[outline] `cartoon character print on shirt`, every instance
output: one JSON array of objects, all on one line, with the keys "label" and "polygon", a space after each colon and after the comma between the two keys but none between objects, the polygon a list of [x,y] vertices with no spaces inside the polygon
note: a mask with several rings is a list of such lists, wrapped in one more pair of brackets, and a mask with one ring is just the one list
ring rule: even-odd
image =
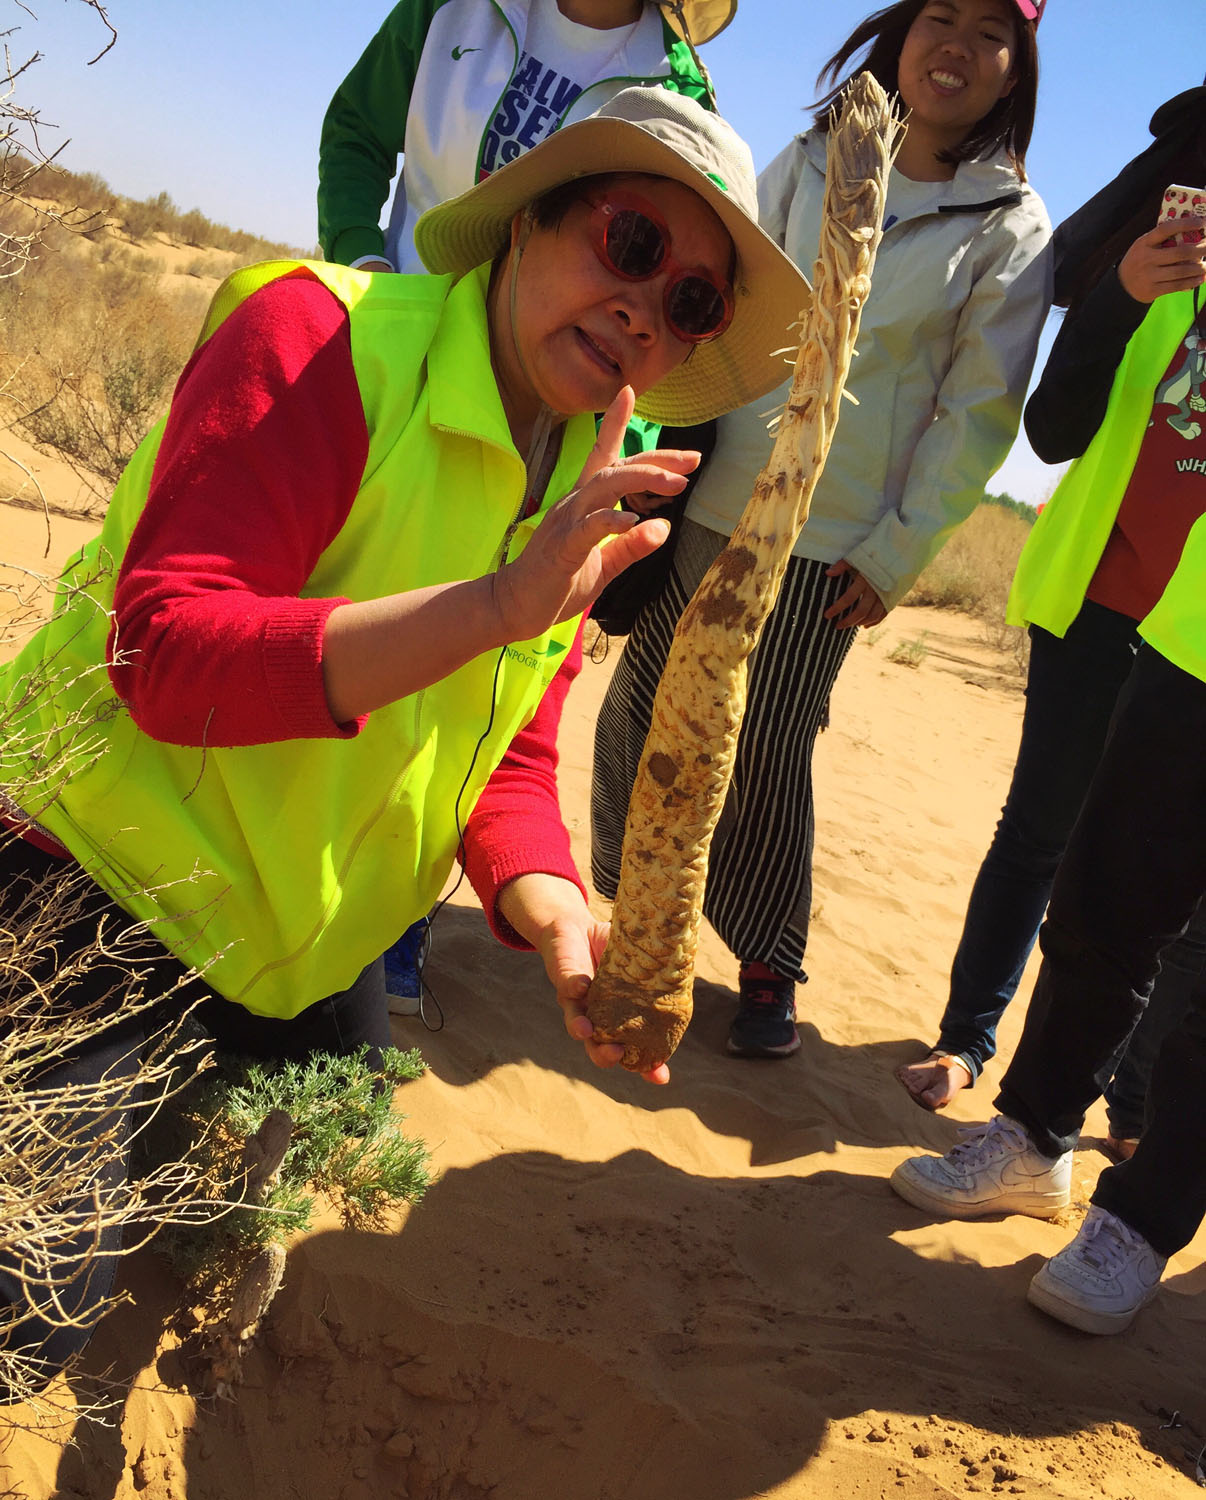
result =
[{"label": "cartoon character print on shirt", "polygon": [[[1176,410],[1165,418],[1167,425],[1189,442],[1201,436],[1203,415],[1206,407],[1206,335],[1192,328],[1184,341],[1186,356],[1180,365],[1169,372],[1155,389],[1155,407],[1172,406]],[[1153,410],[1153,422],[1158,413]]]},{"label": "cartoon character print on shirt", "polygon": [[577,82],[524,51],[484,140],[478,180],[482,180],[499,167],[514,160],[555,131],[569,108],[583,90]]}]

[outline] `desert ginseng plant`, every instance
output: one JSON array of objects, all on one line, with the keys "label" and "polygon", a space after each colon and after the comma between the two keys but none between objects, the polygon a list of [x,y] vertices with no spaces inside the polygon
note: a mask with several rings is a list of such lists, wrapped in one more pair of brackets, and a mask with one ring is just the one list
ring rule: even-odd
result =
[{"label": "desert ginseng plant", "polygon": [[846,91],[839,122],[829,131],[824,222],[813,277],[814,299],[802,318],[792,384],[771,454],[730,542],[711,567],[680,619],[653,707],[652,719],[630,802],[610,938],[586,1003],[597,1040],[622,1043],[625,1067],[643,1072],[668,1059],[691,1018],[693,974],[710,844],[731,778],[745,702],[748,658],[774,605],[790,555],[828,453],[880,238],[887,176],[899,127],[888,99],[870,73],[862,73]]}]

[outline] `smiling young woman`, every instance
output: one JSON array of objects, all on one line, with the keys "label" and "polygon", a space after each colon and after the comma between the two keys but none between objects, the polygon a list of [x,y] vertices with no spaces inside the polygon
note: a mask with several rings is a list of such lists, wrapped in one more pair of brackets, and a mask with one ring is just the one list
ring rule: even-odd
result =
[{"label": "smiling young woman", "polygon": [[1016,86],[1015,57],[1020,26],[1012,0],[927,0],[906,34],[898,65],[899,92],[910,113],[904,142],[897,160],[898,169],[917,180],[949,180],[955,174],[954,154],[969,134]]},{"label": "smiling young woman", "polygon": [[[1046,0],[905,0],[867,17],[828,63],[822,76],[832,81],[845,76],[850,60],[867,47],[866,65],[889,92],[898,92],[911,114],[905,139],[897,158],[897,168],[913,180],[950,180],[959,162],[986,158],[1001,150],[1014,163],[1023,179],[1025,157],[1032,131],[1038,80],[1036,29]],[[819,101],[818,125],[840,93],[840,83]]]}]

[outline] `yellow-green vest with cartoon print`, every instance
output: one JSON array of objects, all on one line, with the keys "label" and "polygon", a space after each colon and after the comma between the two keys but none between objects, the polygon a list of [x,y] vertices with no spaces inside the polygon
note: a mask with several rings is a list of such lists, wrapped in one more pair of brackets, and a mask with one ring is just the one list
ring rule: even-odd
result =
[{"label": "yellow-green vest with cartoon print", "polygon": [[1176,666],[1206,682],[1206,514],[1196,521],[1187,538],[1179,563],[1158,603],[1139,625],[1139,632],[1150,644]]},{"label": "yellow-green vest with cartoon print", "polygon": [[[105,663],[115,581],[122,555],[145,503],[164,422],[137,451],[115,492],[101,534],[70,561],[59,586],[54,617],[0,673],[5,742],[0,749],[0,787],[76,856],[95,881],[218,992],[259,1014],[285,1018],[342,989],[435,901],[455,858],[461,827],[514,734],[529,720],[574,638],[576,618],[537,638],[476,658],[443,680],[372,714],[356,738],[297,740],[247,747],[183,748],[155,741],[137,728],[110,684]],[[349,312],[352,357],[369,430],[368,460],[349,515],[302,589],[303,597],[366,599],[492,572],[511,527],[508,558],[522,551],[541,515],[521,521],[527,475],[510,436],[491,368],[485,304],[489,266],[462,277],[371,275],[330,264],[308,266]],[[595,438],[590,414],[570,419],[540,513],[572,488]],[[237,273],[218,290],[201,341],[249,295],[300,263],[274,262]]]},{"label": "yellow-green vest with cartoon print", "polygon": [[1006,619],[1012,625],[1035,624],[1061,638],[1078,614],[1111,532],[1150,420],[1156,389],[1194,318],[1193,293],[1186,291],[1157,297],[1128,344],[1114,379],[1104,419],[1084,454],[1074,461],[1036,521],[1020,556],[1007,606]]}]

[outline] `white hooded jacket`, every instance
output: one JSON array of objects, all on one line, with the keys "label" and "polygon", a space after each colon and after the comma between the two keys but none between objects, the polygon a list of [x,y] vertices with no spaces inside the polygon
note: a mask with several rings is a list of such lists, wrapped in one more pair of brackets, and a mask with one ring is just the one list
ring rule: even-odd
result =
[{"label": "white hooded jacket", "polygon": [[[846,559],[866,577],[889,608],[898,602],[952,530],[976,506],[1015,438],[1039,337],[1051,299],[1051,228],[1043,203],[1003,156],[961,164],[950,182],[915,182],[892,170],[888,189],[885,224],[848,385],[859,404],[844,401],[833,445],[794,555],[829,562]],[[733,530],[771,447],[765,424],[786,398],[786,388],[719,420],[717,447],[688,504],[688,519],[726,534]],[[808,274],[817,253],[824,187],[826,137],[814,129],[794,139],[758,179],[762,226]]]}]

